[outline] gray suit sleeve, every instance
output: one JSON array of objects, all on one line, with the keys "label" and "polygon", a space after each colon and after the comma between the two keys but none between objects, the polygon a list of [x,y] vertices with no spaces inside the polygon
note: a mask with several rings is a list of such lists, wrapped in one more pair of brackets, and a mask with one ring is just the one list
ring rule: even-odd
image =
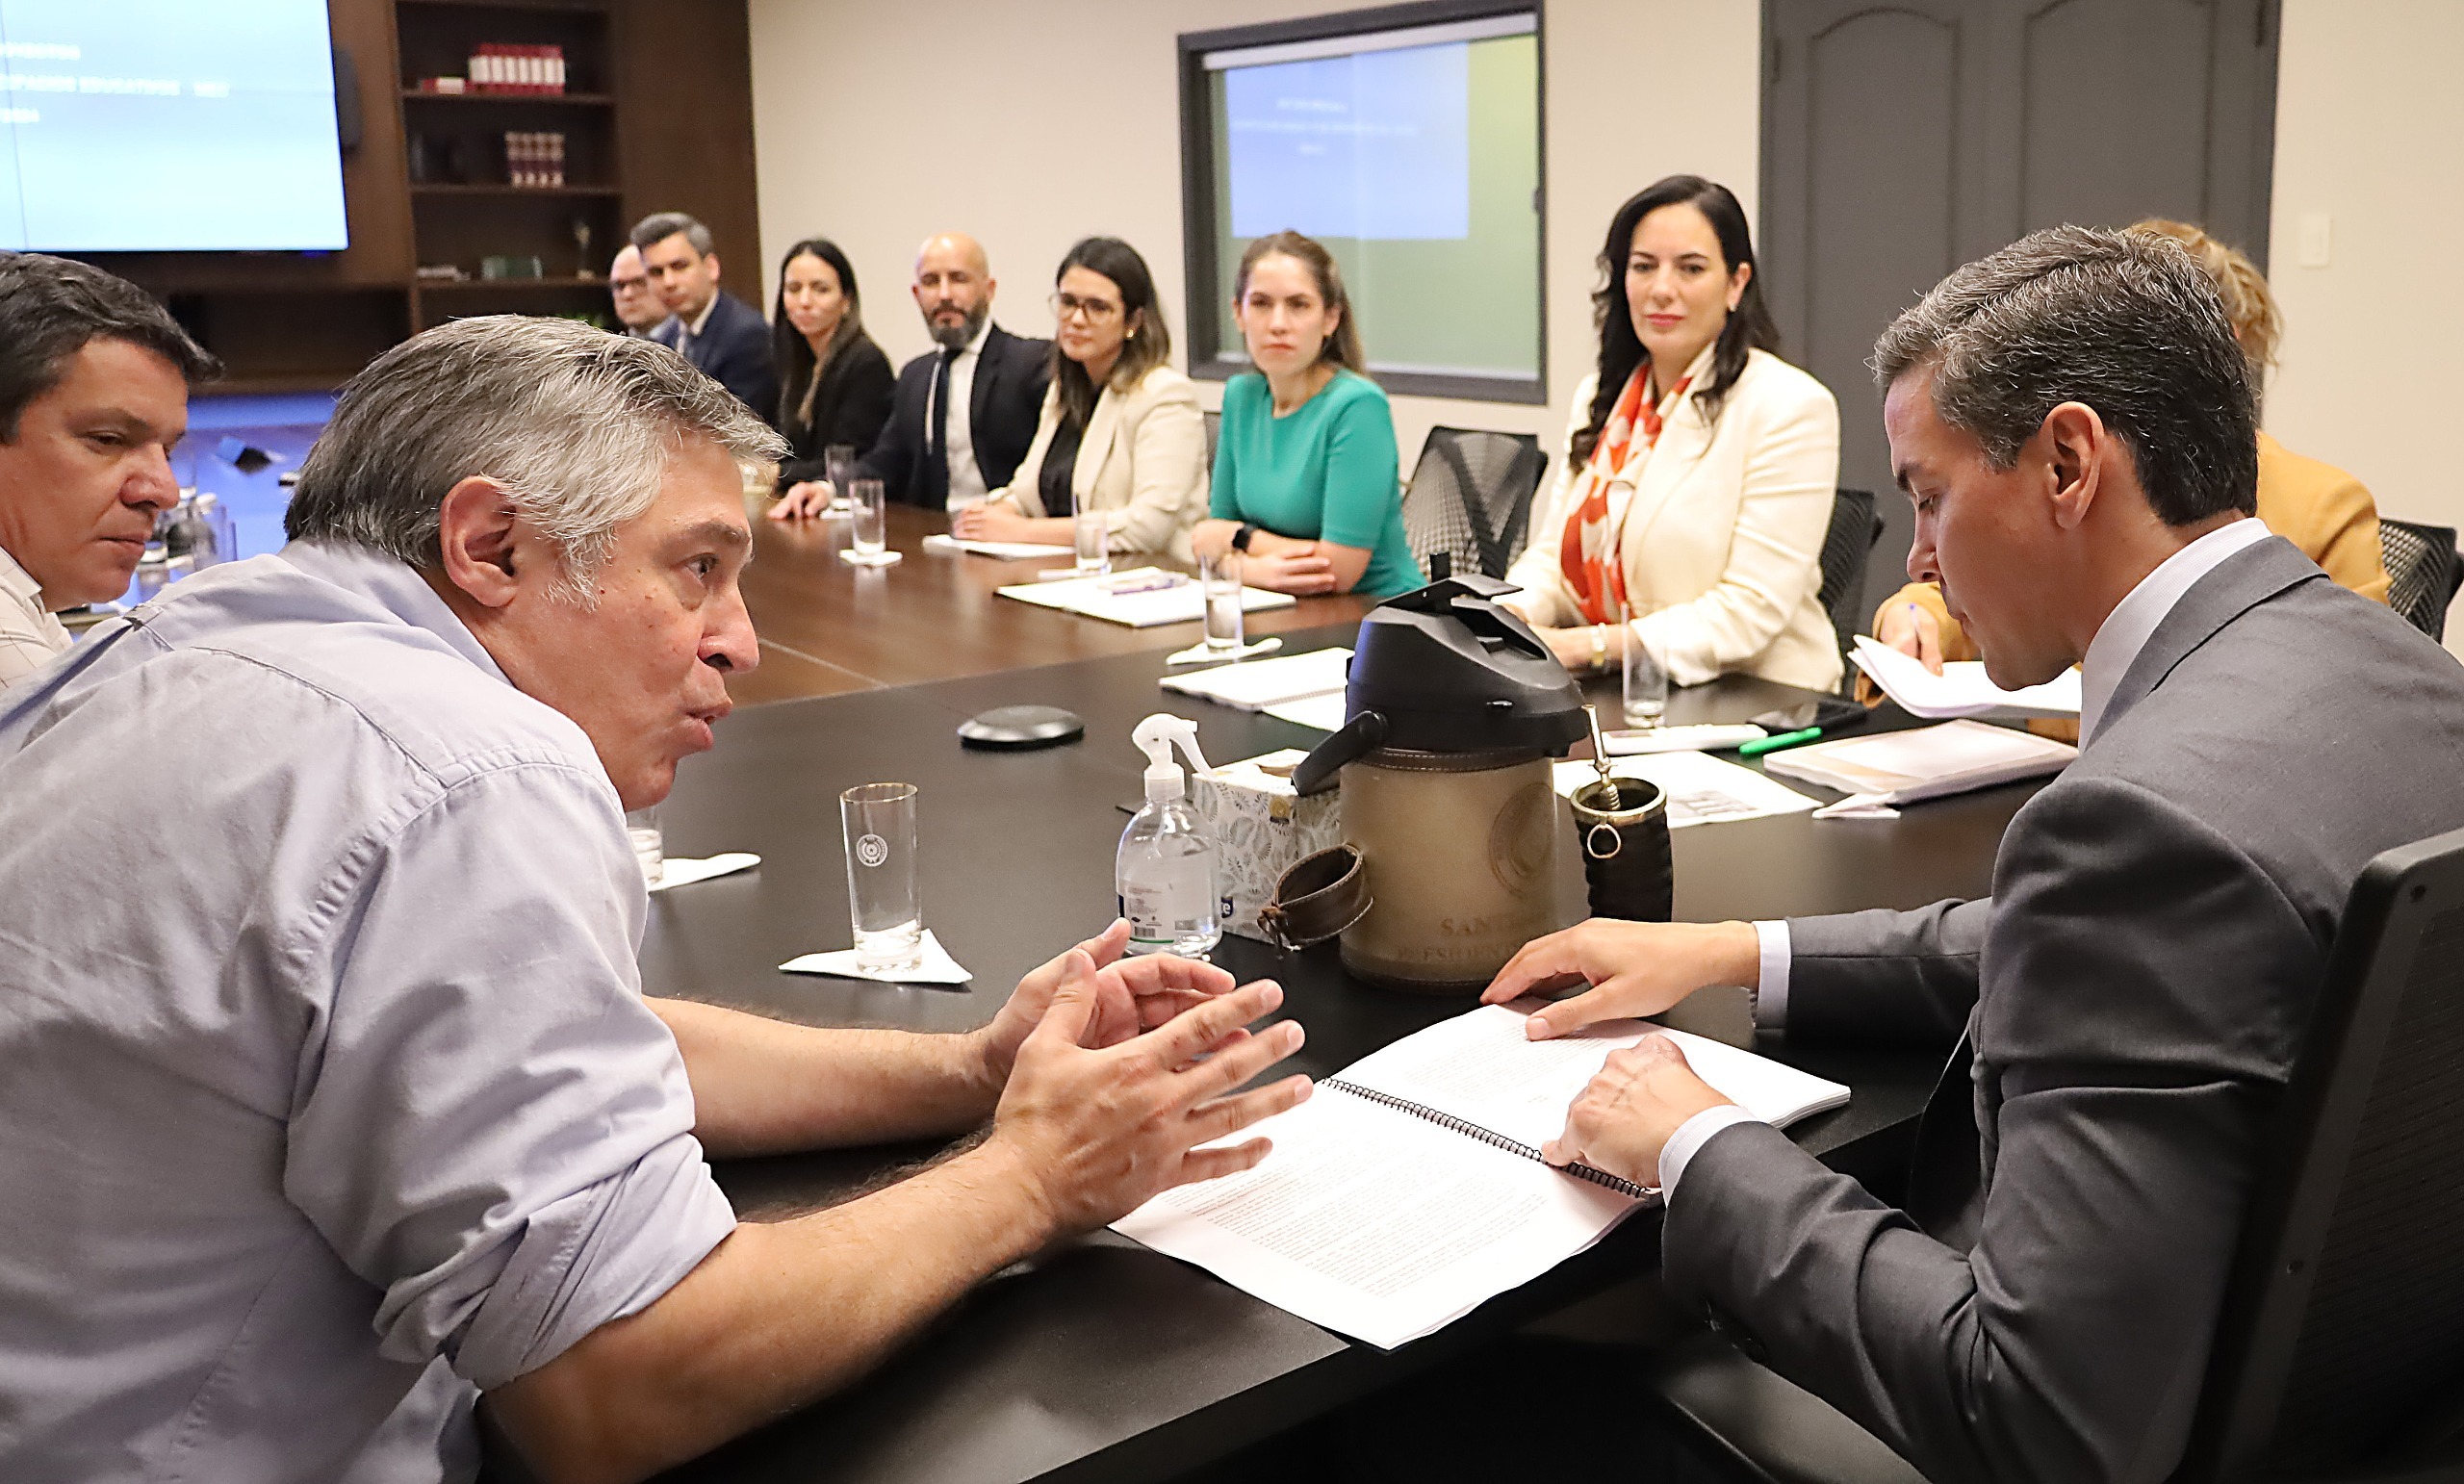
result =
[{"label": "gray suit sleeve", "polygon": [[1786,1025],[1789,1036],[1836,1040],[1914,1042],[1947,1047],[1963,1033],[1978,993],[1978,959],[1993,907],[1989,899],[1940,902],[1913,911],[1876,910],[1789,920],[1790,959]]},{"label": "gray suit sleeve", "polygon": [[1978,1106],[1987,1194],[1977,1246],[1965,1253],[1937,1241],[1768,1128],[1741,1125],[1717,1134],[1694,1156],[1663,1228],[1664,1278],[1679,1300],[1734,1321],[1780,1371],[1862,1423],[1938,1482],[2161,1480],[2177,1463],[2204,1372],[2222,1287],[2262,1153],[2261,1137],[2324,968],[2323,945],[2270,877],[2215,830],[2136,785],[2089,780],[2045,790],[2015,822],[2005,846],[1988,986],[1977,1014]]}]

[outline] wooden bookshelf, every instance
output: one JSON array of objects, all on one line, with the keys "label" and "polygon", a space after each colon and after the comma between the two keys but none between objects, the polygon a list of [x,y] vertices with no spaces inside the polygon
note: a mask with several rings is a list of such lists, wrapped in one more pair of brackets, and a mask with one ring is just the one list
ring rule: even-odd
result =
[{"label": "wooden bookshelf", "polygon": [[[631,222],[656,210],[686,210],[707,221],[730,256],[758,263],[747,28],[744,0],[327,0],[334,43],[358,75],[360,141],[342,160],[349,246],[332,253],[93,254],[91,260],[154,291],[229,369],[222,389],[251,392],[329,391],[399,339],[454,317],[497,312],[611,318],[603,274]],[[474,47],[486,42],[563,46],[567,91],[559,94],[424,91],[422,77],[463,75]],[[508,130],[566,135],[564,187],[514,187],[505,177],[502,140]],[[482,279],[481,264],[488,258],[539,259],[544,277]],[[420,280],[417,268],[449,263],[472,276],[459,282]]]}]

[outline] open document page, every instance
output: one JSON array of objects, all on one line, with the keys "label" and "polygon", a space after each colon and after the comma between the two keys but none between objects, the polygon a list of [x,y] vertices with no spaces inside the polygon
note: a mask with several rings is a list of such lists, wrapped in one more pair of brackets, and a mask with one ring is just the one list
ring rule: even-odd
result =
[{"label": "open document page", "polygon": [[2002,690],[1988,678],[1982,661],[1955,661],[1944,664],[1942,675],[1935,675],[1920,661],[1861,634],[1855,639],[1851,657],[1884,692],[1912,715],[1929,720],[1969,717],[1992,719],[2079,718],[2082,707],[2082,680],[2078,669],[2069,669],[2050,681],[2015,691]]},{"label": "open document page", "polygon": [[[1536,1159],[1537,1147],[1562,1130],[1567,1108],[1611,1053],[1655,1029],[1630,1020],[1550,1042],[1525,1038],[1525,1007],[1486,1007],[1404,1038],[1322,1084],[1309,1101],[1241,1135],[1271,1138],[1274,1151],[1252,1171],[1166,1192],[1114,1225],[1122,1235],[1210,1270],[1246,1292],[1323,1326],[1388,1349],[1429,1333],[1594,1244],[1630,1213],[1653,1203],[1552,1167]],[[1846,1101],[1849,1089],[1714,1041],[1669,1031],[1706,1080],[1758,1113],[1782,1123]],[[1419,1108],[1390,1107],[1344,1085]]]}]

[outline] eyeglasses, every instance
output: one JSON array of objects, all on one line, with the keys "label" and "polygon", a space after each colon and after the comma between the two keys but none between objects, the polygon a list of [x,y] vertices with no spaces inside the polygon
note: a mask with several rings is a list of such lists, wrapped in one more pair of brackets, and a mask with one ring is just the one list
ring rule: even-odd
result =
[{"label": "eyeglasses", "polygon": [[1084,298],[1065,293],[1054,293],[1048,301],[1057,321],[1082,317],[1091,324],[1105,323],[1121,314],[1121,304],[1098,298]]}]

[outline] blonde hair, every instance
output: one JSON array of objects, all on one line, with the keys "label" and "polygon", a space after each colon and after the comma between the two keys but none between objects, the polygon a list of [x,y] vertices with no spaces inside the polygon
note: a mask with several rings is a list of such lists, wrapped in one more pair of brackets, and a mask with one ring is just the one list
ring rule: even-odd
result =
[{"label": "blonde hair", "polygon": [[2147,218],[2133,224],[2128,230],[2166,237],[2181,243],[2214,283],[2223,303],[2236,339],[2251,364],[2254,385],[2276,361],[2276,350],[2282,329],[2281,317],[2264,274],[2249,258],[2193,224],[2166,218]]}]

